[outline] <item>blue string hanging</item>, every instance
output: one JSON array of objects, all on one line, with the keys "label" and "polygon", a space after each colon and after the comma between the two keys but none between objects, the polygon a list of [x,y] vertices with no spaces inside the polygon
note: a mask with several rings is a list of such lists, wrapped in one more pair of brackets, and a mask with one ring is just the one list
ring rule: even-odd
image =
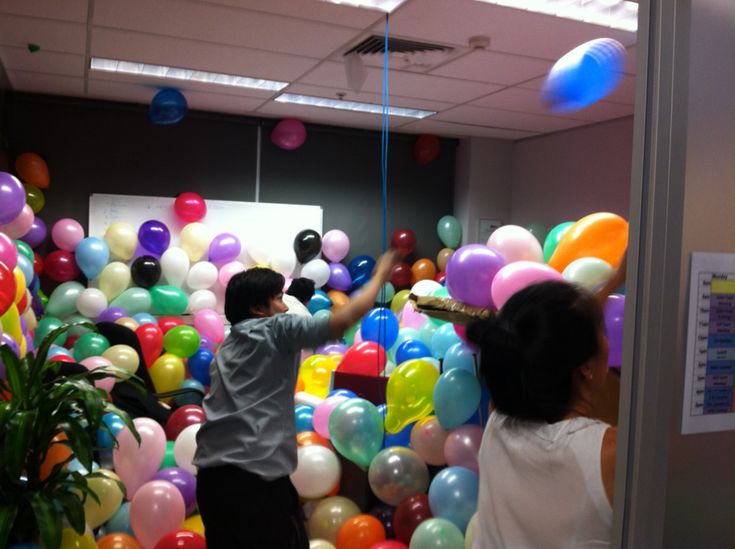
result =
[{"label": "blue string hanging", "polygon": [[[387,221],[387,193],[388,165],[389,99],[389,51],[388,47],[389,31],[389,14],[386,13],[384,36],[384,47],[383,70],[381,101],[381,171],[382,205],[382,250],[384,254],[388,248]],[[386,353],[386,366],[387,364],[387,350],[385,347],[387,330],[385,317],[382,314],[379,320],[379,345],[381,345]],[[378,372],[380,372],[380,364],[378,364]],[[378,361],[380,361],[380,356],[378,352]]]}]

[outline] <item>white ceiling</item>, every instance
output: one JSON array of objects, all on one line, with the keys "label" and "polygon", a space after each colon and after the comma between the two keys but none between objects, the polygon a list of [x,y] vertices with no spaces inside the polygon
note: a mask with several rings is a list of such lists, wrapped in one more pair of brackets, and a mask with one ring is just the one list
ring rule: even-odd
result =
[{"label": "white ceiling", "polygon": [[[347,85],[342,53],[372,34],[384,33],[383,13],[311,0],[4,0],[0,5],[0,56],[13,90],[141,103],[146,104],[165,83],[155,78],[89,72],[89,57],[104,57],[285,81],[291,83],[285,92],[332,97],[344,92],[346,99],[380,104],[382,55],[366,60],[367,78],[360,93],[354,93]],[[441,63],[420,71],[394,64],[389,77],[392,105],[438,111],[433,117],[422,120],[391,117],[391,129],[403,132],[520,139],[633,114],[636,34],[469,0],[408,0],[390,16],[390,36],[455,47],[455,54]],[[629,59],[623,83],[607,99],[577,113],[556,116],[546,111],[538,100],[543,77],[556,59],[580,43],[600,37],[616,38],[628,48]],[[196,83],[170,82],[186,95],[190,108],[273,118],[292,116],[310,122],[374,129],[380,129],[380,116],[272,102],[279,93]],[[487,35],[491,41],[487,50],[471,50],[467,40],[474,35]],[[42,50],[31,54],[26,44],[39,44]]]}]

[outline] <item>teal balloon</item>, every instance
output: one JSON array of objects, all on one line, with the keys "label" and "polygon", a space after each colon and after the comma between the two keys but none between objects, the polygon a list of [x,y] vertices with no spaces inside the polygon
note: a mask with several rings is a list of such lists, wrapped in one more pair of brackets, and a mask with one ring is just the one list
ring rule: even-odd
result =
[{"label": "teal balloon", "polygon": [[323,290],[317,289],[312,297],[307,304],[307,308],[313,316],[317,311],[331,308],[333,304],[331,300],[328,296]]},{"label": "teal balloon", "polygon": [[63,318],[77,312],[76,300],[85,288],[83,285],[75,281],[69,281],[61,284],[54,289],[50,296],[45,314],[55,317]]},{"label": "teal balloon", "polygon": [[474,374],[475,370],[475,359],[476,351],[469,345],[463,342],[459,342],[450,347],[445,353],[443,361],[443,368],[445,372],[455,368],[462,369]]},{"label": "teal balloon", "polygon": [[[448,290],[446,286],[442,286],[442,287],[432,292],[431,294],[433,297],[446,298],[451,298]],[[428,316],[429,322],[433,323],[437,327],[447,323],[446,321],[430,316]]]},{"label": "teal balloon", "polygon": [[419,339],[426,345],[431,349],[431,344],[433,337],[437,331],[437,326],[430,322],[425,322],[419,330]]},{"label": "teal balloon", "polygon": [[410,549],[465,549],[464,537],[461,531],[451,522],[445,519],[439,518],[429,518],[420,523],[412,535],[410,542]]},{"label": "teal balloon", "polygon": [[126,290],[116,298],[108,305],[111,307],[118,307],[127,312],[128,316],[132,316],[141,313],[146,313],[151,310],[152,302],[152,298],[150,292],[144,288],[134,287]]},{"label": "teal balloon", "polygon": [[437,228],[437,232],[440,239],[446,247],[455,249],[460,245],[462,234],[462,230],[460,222],[453,216],[449,215],[445,215],[438,221]]},{"label": "teal balloon", "polygon": [[33,264],[34,260],[34,254],[32,248],[25,242],[21,240],[14,240],[15,245],[19,254],[23,256],[27,259]]},{"label": "teal balloon", "polygon": [[106,337],[101,334],[93,332],[90,332],[83,335],[75,342],[73,352],[74,358],[78,363],[89,357],[97,356],[101,356],[104,351],[110,347],[110,344]]},{"label": "teal balloon", "polygon": [[[65,324],[59,319],[54,317],[48,316],[41,319],[38,323],[34,333],[34,347],[37,348],[41,345],[43,339],[56,329],[61,327]],[[67,334],[65,333],[56,338],[53,342],[57,345],[63,346],[67,338]]]},{"label": "teal balloon", "polygon": [[435,413],[437,419],[444,429],[450,430],[460,426],[472,417],[480,405],[481,393],[480,385],[474,373],[459,368],[455,368],[443,373],[437,381],[434,387],[433,398]]},{"label": "teal balloon", "polygon": [[544,258],[545,262],[548,262],[552,256],[558,245],[566,233],[575,223],[570,221],[562,223],[554,227],[548,234],[545,239],[543,246]]},{"label": "teal balloon", "polygon": [[358,398],[351,398],[339,404],[332,412],[329,417],[328,428],[331,441],[339,453],[349,460],[363,467],[368,467],[373,459],[381,449],[384,437],[383,419],[379,411],[373,404],[366,400]]},{"label": "teal balloon", "polygon": [[89,237],[82,240],[76,247],[74,251],[74,255],[78,266],[87,279],[91,280],[97,278],[109,261],[110,253],[109,248],[105,241],[97,237]]},{"label": "teal balloon", "polygon": [[431,343],[429,346],[434,357],[438,359],[443,359],[447,350],[455,344],[461,342],[461,339],[451,323],[445,323],[438,327],[431,339]]},{"label": "teal balloon", "polygon": [[400,345],[404,342],[408,340],[420,340],[419,331],[413,328],[405,327],[399,328],[398,336],[395,342],[389,351],[394,355]]},{"label": "teal balloon", "polygon": [[348,347],[352,346],[354,343],[355,336],[360,327],[361,322],[359,322],[354,325],[346,330],[342,338]]},{"label": "teal balloon", "polygon": [[[63,319],[66,324],[73,324],[83,322],[94,324],[92,320],[80,314],[73,314]],[[68,335],[74,337],[80,337],[85,334],[93,332],[90,329],[82,326],[75,326],[69,330]]]},{"label": "teal balloon", "polygon": [[386,282],[381,288],[377,295],[376,302],[382,304],[389,304],[392,300],[395,295],[395,289],[392,283]]},{"label": "teal balloon", "polygon": [[151,288],[150,295],[152,303],[150,312],[155,315],[166,316],[177,316],[183,314],[186,310],[188,303],[188,299],[184,291],[176,286],[168,285],[156,285]]},{"label": "teal balloon", "polygon": [[[132,529],[130,521],[130,502],[123,502],[117,510],[104,526],[104,529],[107,534],[114,533],[122,533],[131,536],[135,535]],[[169,441],[172,445],[171,453],[173,453],[173,442]]]},{"label": "teal balloon", "polygon": [[132,318],[137,322],[139,326],[145,324],[157,324],[156,318],[152,315],[143,311],[142,313],[133,314]]},{"label": "teal balloon", "polygon": [[428,491],[429,505],[434,517],[446,519],[455,525],[461,533],[465,531],[472,516],[477,510],[477,502],[479,490],[479,482],[478,475],[466,467],[452,466],[440,471],[432,480]]}]

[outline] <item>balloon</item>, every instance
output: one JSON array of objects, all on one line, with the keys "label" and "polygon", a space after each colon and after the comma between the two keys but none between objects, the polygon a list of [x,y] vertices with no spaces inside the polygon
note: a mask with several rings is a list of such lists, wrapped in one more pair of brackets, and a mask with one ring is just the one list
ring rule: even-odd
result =
[{"label": "balloon", "polygon": [[167,468],[176,467],[177,465],[174,454],[175,441],[166,441],[166,452],[163,460],[159,468],[161,470]]},{"label": "balloon", "polygon": [[423,280],[432,280],[436,274],[436,268],[431,260],[424,258],[416,261],[411,267],[412,275],[411,281],[412,285]]},{"label": "balloon", "polygon": [[202,423],[206,420],[204,411],[201,406],[191,405],[185,405],[175,410],[166,422],[165,429],[167,440],[175,441],[178,436],[184,429],[190,425]]},{"label": "balloon", "polygon": [[111,518],[121,505],[123,498],[123,494],[117,483],[121,480],[113,471],[104,470],[97,471],[104,476],[89,478],[87,480],[87,485],[97,496],[99,503],[93,497],[87,497],[84,504],[84,508],[85,522],[92,528],[97,528]]},{"label": "balloon", "polygon": [[41,218],[35,217],[31,226],[30,230],[19,238],[33,248],[37,247],[42,243],[43,243],[47,235],[47,229],[45,224]]},{"label": "balloon", "polygon": [[176,124],[182,120],[187,112],[188,106],[185,96],[178,90],[174,88],[164,88],[157,92],[151,101],[148,112],[148,118],[151,123],[157,125],[169,125]]},{"label": "balloon", "polygon": [[238,237],[230,233],[221,233],[214,237],[209,245],[208,254],[209,261],[213,263],[227,263],[236,260],[239,256],[242,250],[241,243]]},{"label": "balloon", "polygon": [[429,505],[428,496],[423,493],[410,496],[404,499],[397,505],[394,516],[394,530],[397,538],[405,543],[409,543],[412,535],[418,526],[423,522],[433,516]]},{"label": "balloon", "polygon": [[[42,342],[45,337],[55,330],[63,326],[64,324],[61,320],[48,316],[41,319],[38,324],[34,334],[34,345],[39,348]],[[63,346],[63,345],[67,338],[67,334],[65,333],[57,337],[54,341],[55,344]],[[4,327],[7,332],[7,327]]]},{"label": "balloon", "polygon": [[546,281],[563,281],[563,278],[558,271],[544,264],[528,261],[518,261],[507,265],[500,270],[495,277],[492,283],[491,290],[492,299],[496,307],[501,308],[513,294],[533,284]]},{"label": "balloon", "polygon": [[[97,541],[97,545],[98,549],[141,549],[140,544],[136,541],[134,537],[124,533],[112,533],[106,535],[98,540]],[[107,526],[104,530],[107,531]]]},{"label": "balloon", "polygon": [[[14,257],[16,258],[19,256],[25,257],[29,262],[33,263],[35,260],[35,254],[29,245],[21,240],[12,240],[3,233],[0,232],[0,260],[5,262],[2,256],[4,255],[2,251],[4,249],[9,245],[13,245],[13,247],[17,253],[13,255],[12,251],[6,252],[6,256],[5,259],[11,260],[5,264],[10,267]],[[3,244],[3,237],[5,240],[5,244]]]},{"label": "balloon", "polygon": [[196,449],[196,435],[202,424],[194,424],[185,428],[179,435],[174,444],[174,455],[177,466],[186,470],[193,474],[196,474],[196,468],[192,462]]},{"label": "balloon", "polygon": [[449,433],[438,421],[436,416],[427,416],[417,421],[412,430],[410,435],[411,447],[428,465],[445,465],[446,461],[444,455],[444,444]]},{"label": "balloon", "polygon": [[268,262],[273,270],[281,274],[286,278],[289,278],[295,270],[297,261],[294,251],[290,248],[284,248],[282,247],[271,252],[268,258]]},{"label": "balloon", "polygon": [[174,397],[174,402],[177,406],[194,405],[201,406],[205,392],[204,385],[195,379],[185,379],[180,386],[179,389],[190,389],[193,391]]},{"label": "balloon", "polygon": [[311,539],[322,539],[330,542],[334,542],[340,527],[349,519],[360,514],[360,509],[356,504],[347,498],[340,496],[333,496],[321,500],[314,509],[308,520],[308,531]]},{"label": "balloon", "polygon": [[408,497],[424,493],[429,485],[429,473],[425,463],[421,459],[416,452],[408,448],[396,447],[391,447],[380,451],[375,457],[369,467],[368,474],[368,480],[373,493],[382,501],[390,505],[397,505]]},{"label": "balloon", "polygon": [[121,294],[130,285],[131,279],[130,269],[123,262],[111,262],[102,271],[99,277],[99,288],[105,295],[110,302]]},{"label": "balloon", "polygon": [[75,343],[73,351],[75,360],[79,362],[89,357],[100,357],[110,346],[110,344],[106,337],[101,334],[95,332],[91,332],[80,336],[78,340]]},{"label": "balloon", "polygon": [[178,317],[172,316],[167,317],[160,317],[158,320],[158,324],[161,329],[163,334],[166,334],[170,330],[177,326],[180,326],[184,324],[182,319]]},{"label": "balloon", "polygon": [[87,279],[92,280],[98,277],[109,261],[110,253],[108,246],[103,240],[96,237],[88,237],[79,242],[74,250],[76,262],[82,272]]},{"label": "balloon", "polygon": [[604,305],[604,313],[605,331],[608,339],[609,345],[608,365],[611,367],[620,367],[622,360],[622,354],[624,319],[625,296],[618,294],[611,294],[607,299]]},{"label": "balloon", "polygon": [[343,395],[335,395],[333,396],[328,396],[314,408],[312,421],[314,429],[318,434],[326,439],[330,439],[329,426],[329,418],[331,414],[338,405],[352,397],[348,397]]},{"label": "balloon", "polygon": [[44,272],[49,278],[57,282],[64,282],[72,280],[78,277],[80,273],[75,261],[74,256],[71,252],[60,250],[55,250],[47,255],[44,262]]},{"label": "balloon", "polygon": [[194,379],[205,385],[209,385],[211,382],[209,372],[209,368],[214,356],[212,352],[207,349],[199,348],[193,355],[189,357],[187,364],[189,372]]},{"label": "balloon", "polygon": [[181,357],[166,352],[153,362],[148,371],[156,391],[160,393],[175,390],[180,386],[185,377],[185,367]]},{"label": "balloon", "polygon": [[113,460],[115,471],[125,486],[127,499],[132,499],[140,487],[151,479],[159,467],[165,452],[165,434],[163,428],[151,418],[133,418],[134,425],[140,437],[140,445],[135,439],[128,427],[124,427],[116,434],[118,445],[113,451]]},{"label": "balloon", "polygon": [[376,298],[376,302],[385,305],[389,304],[392,300],[395,295],[395,289],[390,282],[386,282],[380,289]]},{"label": "balloon", "polygon": [[348,236],[342,231],[337,229],[334,229],[327,232],[322,239],[322,254],[328,259],[333,262],[339,262],[346,257],[349,251],[350,243]]},{"label": "balloon", "polygon": [[321,539],[310,538],[309,543],[309,549],[337,549],[334,545],[328,541]]},{"label": "balloon", "polygon": [[84,229],[78,221],[69,218],[65,218],[56,222],[52,228],[51,234],[54,244],[60,249],[68,251],[74,251],[77,246],[84,238]]},{"label": "balloon", "polygon": [[110,307],[118,307],[124,310],[129,315],[148,312],[152,305],[152,298],[149,291],[145,289],[136,287],[134,288],[129,288],[124,291],[110,303]]},{"label": "balloon", "polygon": [[391,310],[386,308],[374,308],[363,318],[360,330],[363,341],[372,341],[380,344],[384,348],[390,348],[395,342],[398,336],[399,326],[398,320]]},{"label": "balloon", "polygon": [[429,518],[423,522],[417,527],[412,536],[409,549],[464,549],[464,539],[461,530],[456,525],[449,521],[441,518]]},{"label": "balloon", "polygon": [[427,346],[424,343],[417,339],[408,339],[399,346],[396,351],[396,363],[401,364],[409,360],[423,358],[431,356],[431,352]]},{"label": "balloon", "polygon": [[296,429],[297,433],[310,432],[314,430],[313,421],[314,407],[303,404],[299,404],[295,406],[295,413]]},{"label": "balloon", "polygon": [[372,545],[371,549],[409,549],[407,545],[399,541],[391,539],[387,539],[376,543]]},{"label": "balloon", "polygon": [[548,263],[558,245],[566,233],[576,222],[568,221],[570,222],[564,222],[556,226],[549,232],[544,241],[543,247],[544,255],[544,261]]},{"label": "balloon", "polygon": [[62,529],[61,542],[59,549],[97,549],[97,544],[95,543],[94,538],[90,533],[86,532],[81,535],[71,528],[67,527]]},{"label": "balloon", "polygon": [[159,470],[153,477],[153,480],[160,480],[169,482],[175,486],[180,492],[185,504],[186,514],[192,513],[196,507],[196,479],[193,474],[183,469],[175,467],[168,467]]},{"label": "balloon", "polygon": [[458,249],[452,256],[446,267],[446,287],[453,298],[478,307],[488,307],[492,305],[490,290],[492,280],[500,269],[506,264],[499,254],[480,244],[471,244]]},{"label": "balloon", "polygon": [[447,351],[453,346],[461,341],[452,324],[446,323],[438,327],[435,333],[432,335],[430,348],[431,348],[433,356],[438,359],[443,359]]},{"label": "balloon", "polygon": [[563,278],[569,282],[577,285],[591,292],[595,291],[606,283],[612,276],[614,272],[613,268],[606,262],[600,259],[592,257],[587,257],[574,260],[566,267],[562,273]]},{"label": "balloon", "polygon": [[34,220],[34,215],[31,207],[26,204],[22,208],[19,214],[8,224],[0,225],[0,230],[12,238],[19,238],[23,236],[31,230]]},{"label": "balloon", "polygon": [[386,391],[387,411],[385,422],[385,428],[388,433],[395,433],[399,431],[409,423],[428,415],[433,408],[433,390],[439,374],[431,363],[423,359],[414,359],[399,365],[389,378]]},{"label": "balloon", "polygon": [[385,539],[386,533],[382,523],[374,516],[365,514],[361,514],[351,518],[343,523],[338,532],[336,539],[336,545],[337,549],[371,549],[374,544]]},{"label": "balloon", "polygon": [[108,227],[103,238],[107,244],[112,255],[126,261],[132,258],[137,246],[137,233],[130,224],[123,222],[115,222]]},{"label": "balloon", "polygon": [[154,257],[149,255],[144,255],[135,259],[130,268],[132,279],[135,284],[142,288],[149,289],[159,282],[161,276],[162,270],[158,260]]},{"label": "balloon", "polygon": [[211,240],[211,235],[209,229],[201,223],[197,222],[193,222],[186,225],[182,230],[180,235],[181,243],[181,248],[186,254],[188,258],[191,262],[197,262],[207,253]]},{"label": "balloon", "polygon": [[310,301],[308,302],[307,307],[310,313],[314,314],[320,310],[330,309],[332,306],[332,302],[329,298],[327,294],[321,290],[316,290]]},{"label": "balloon", "polygon": [[0,231],[0,260],[11,272],[17,265],[19,249],[11,238],[4,233]]},{"label": "balloon", "polygon": [[5,172],[0,172],[0,225],[4,225],[10,223],[20,215],[26,203],[25,191],[22,184],[17,178],[10,174]]},{"label": "balloon", "polygon": [[278,122],[271,133],[271,140],[273,144],[282,149],[287,150],[295,150],[302,146],[305,142],[307,133],[304,124],[299,120],[291,118],[287,118]]},{"label": "balloon", "polygon": [[411,287],[412,272],[411,267],[406,263],[400,262],[394,266],[390,276],[390,281],[396,289],[403,289]]},{"label": "balloon", "polygon": [[384,434],[382,417],[372,403],[360,398],[352,398],[338,404],[329,417],[329,434],[334,447],[346,458],[364,467],[369,466],[373,458],[380,451]]},{"label": "balloon", "polygon": [[416,237],[414,233],[411,229],[404,228],[402,229],[396,229],[391,236],[390,247],[397,250],[402,256],[407,256],[414,252],[416,245]]},{"label": "balloon", "polygon": [[154,549],[206,549],[206,542],[204,537],[197,533],[185,529],[177,531],[166,533],[156,544]]},{"label": "balloon", "polygon": [[352,285],[352,281],[348,269],[340,263],[329,263],[330,275],[328,281],[328,285],[336,290],[345,291],[350,289]]},{"label": "balloon", "polygon": [[[449,249],[455,249],[461,244],[462,228],[460,222],[453,216],[449,215],[445,215],[437,222],[437,234],[445,247],[442,251]],[[444,270],[441,265],[439,269]]]},{"label": "balloon", "polygon": [[483,428],[479,425],[462,425],[449,432],[444,444],[444,455],[449,466],[458,466],[466,468],[472,471],[476,474],[479,474],[478,456],[483,433]]},{"label": "balloon", "polygon": [[[382,503],[378,503],[370,509],[370,515],[379,520],[383,527],[387,538],[394,538],[395,536],[393,528],[393,516],[395,511],[395,507]],[[381,542],[376,542],[371,547],[371,549],[381,546]],[[392,542],[396,544],[400,542]],[[389,549],[390,545],[386,547]],[[384,542],[388,540],[383,540]]]},{"label": "balloon", "polygon": [[[446,350],[443,359],[443,368],[446,373],[451,369],[458,368],[473,373],[475,372],[475,350],[469,345],[463,341],[454,344]],[[461,338],[463,336],[457,330],[458,325],[453,325],[454,332]],[[463,325],[460,329],[464,329]]]},{"label": "balloon", "polygon": [[463,467],[447,467],[438,473],[433,479],[429,488],[429,503],[434,516],[446,519],[455,524],[461,532],[464,532],[470,519],[477,509],[477,500],[479,488],[479,482],[477,474]]},{"label": "balloon", "polygon": [[410,290],[401,290],[396,293],[391,301],[390,309],[397,315],[401,313],[407,302],[410,295]]},{"label": "balloon", "polygon": [[448,263],[454,253],[454,249],[450,248],[444,248],[437,254],[437,266],[441,272],[445,271]]},{"label": "balloon", "polygon": [[501,255],[507,264],[519,261],[527,261],[543,263],[543,251],[539,242],[527,229],[516,225],[505,225],[495,230],[490,236],[487,242],[487,246]]},{"label": "balloon", "polygon": [[194,317],[194,326],[198,332],[216,344],[220,344],[224,339],[224,325],[220,315],[216,313],[216,311],[209,309],[204,309],[197,312]]},{"label": "balloon", "polygon": [[418,135],[414,145],[414,159],[419,166],[425,166],[432,162],[440,153],[440,144],[438,136],[427,134]]},{"label": "balloon", "polygon": [[138,240],[141,246],[147,251],[158,256],[164,253],[169,247],[171,237],[169,229],[163,222],[156,220],[149,220],[140,225],[138,232]]},{"label": "balloon", "polygon": [[386,361],[385,349],[377,343],[372,341],[364,341],[350,347],[344,355],[336,371],[356,374],[377,376],[383,371]]},{"label": "balloon", "polygon": [[113,322],[120,318],[124,318],[127,313],[123,310],[119,308],[115,307],[109,307],[104,309],[97,318],[97,322]]},{"label": "balloon", "polygon": [[[237,261],[233,261],[220,267],[219,271],[218,280],[220,285],[225,289],[231,278],[236,274],[245,271],[245,266],[241,263]],[[207,308],[214,308],[212,307],[204,307]]]},{"label": "balloon", "polygon": [[66,317],[77,311],[76,302],[78,298],[85,289],[83,285],[77,282],[65,282],[56,287],[51,294],[46,310],[46,314],[57,317]]},{"label": "balloon", "polygon": [[433,395],[435,411],[438,420],[445,429],[452,429],[461,425],[471,418],[480,405],[481,393],[480,385],[474,373],[461,369],[455,368],[443,373],[436,382]]},{"label": "balloon", "polygon": [[135,493],[132,498],[130,512],[130,522],[136,537],[144,548],[153,548],[158,540],[171,531],[180,529],[185,519],[185,505],[183,497],[176,486],[167,481],[153,480],[142,485]]},{"label": "balloon", "polygon": [[331,300],[332,304],[331,310],[334,311],[348,304],[350,299],[344,292],[337,290],[331,290],[327,292],[327,297]]},{"label": "balloon", "polygon": [[331,272],[328,264],[324,261],[320,259],[314,259],[303,265],[300,276],[313,280],[315,284],[315,287],[319,288],[327,284]]},{"label": "balloon", "polygon": [[336,455],[331,449],[318,445],[300,446],[297,451],[297,468],[290,476],[292,482],[298,493],[302,497],[311,499],[320,498],[328,494],[338,484],[341,474],[341,465]]},{"label": "balloon", "polygon": [[188,304],[188,299],[185,293],[178,287],[167,285],[157,285],[151,288],[150,292],[152,300],[152,305],[151,312],[155,315],[180,315],[185,312]]},{"label": "balloon", "polygon": [[375,259],[367,255],[361,255],[352,259],[349,264],[348,267],[349,274],[352,280],[352,288],[359,288],[369,280],[376,263]]},{"label": "balloon", "polygon": [[[89,351],[79,353],[79,357],[77,357],[77,348],[79,345],[79,339],[74,348],[75,360],[81,364],[90,371],[100,368],[107,368],[114,365],[111,361],[102,356],[93,355],[89,355]],[[114,374],[110,373],[108,377],[94,381],[95,387],[102,389],[109,393],[111,392],[116,382],[116,378]],[[98,347],[104,347],[104,342],[97,340],[93,343]],[[80,340],[85,336],[92,335],[103,337],[95,333],[91,333],[81,337]],[[99,352],[100,355],[109,347],[109,342],[107,342],[107,348]],[[86,342],[81,345],[85,346]]]},{"label": "balloon", "polygon": [[204,525],[200,515],[196,514],[191,516],[186,519],[183,526],[185,530],[196,533],[204,537],[205,533]]},{"label": "balloon", "polygon": [[112,345],[102,353],[103,357],[108,359],[113,365],[126,371],[131,375],[135,374],[139,366],[140,358],[137,352],[130,346],[122,344]]},{"label": "balloon", "polygon": [[187,286],[194,290],[210,289],[216,282],[218,277],[218,272],[216,267],[212,263],[203,261],[193,264],[186,278]]},{"label": "balloon", "polygon": [[309,229],[298,232],[294,240],[293,247],[297,259],[300,263],[304,264],[313,259],[320,253],[322,245],[321,237],[316,231]]},{"label": "balloon", "polygon": [[32,185],[28,184],[23,185],[25,191],[26,197],[26,203],[30,206],[34,213],[34,214],[38,214],[42,210],[45,205],[45,197],[43,192],[38,188]]},{"label": "balloon", "polygon": [[160,263],[163,275],[165,279],[169,284],[180,287],[182,286],[188,274],[190,263],[188,255],[183,249],[175,247],[170,247],[165,251],[161,257]]},{"label": "balloon", "polygon": [[564,235],[549,261],[549,265],[561,273],[573,260],[585,257],[596,257],[605,261],[615,268],[620,264],[627,248],[628,236],[628,223],[622,218],[615,214],[602,212],[588,215],[575,223]]},{"label": "balloon", "polygon": [[296,437],[298,447],[316,445],[333,450],[333,447],[329,441],[329,440],[323,437],[317,433],[312,431],[299,431]]}]

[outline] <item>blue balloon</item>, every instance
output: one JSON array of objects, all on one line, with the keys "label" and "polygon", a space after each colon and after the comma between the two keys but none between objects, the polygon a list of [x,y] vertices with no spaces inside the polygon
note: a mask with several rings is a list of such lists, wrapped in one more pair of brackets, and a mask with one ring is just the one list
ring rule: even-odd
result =
[{"label": "blue balloon", "polygon": [[50,348],[46,359],[50,360],[56,356],[60,355],[64,355],[73,358],[73,353],[69,350],[59,345],[53,344]]},{"label": "blue balloon", "polygon": [[430,348],[434,334],[437,332],[437,326],[431,322],[427,321],[423,325],[419,330],[419,339],[426,345]]},{"label": "blue balloon", "polygon": [[428,495],[430,508],[434,517],[444,518],[455,524],[461,532],[465,532],[468,522],[477,509],[477,501],[479,489],[478,475],[465,467],[451,466],[440,471],[430,484]]},{"label": "blue balloon", "polygon": [[322,310],[330,309],[332,306],[332,301],[323,290],[316,289],[314,294],[308,303],[307,308],[313,316],[317,311]]},{"label": "blue balloon", "polygon": [[395,362],[399,365],[408,360],[428,357],[432,356],[431,352],[425,344],[419,340],[407,340],[400,345],[396,351],[395,356]]},{"label": "blue balloon", "polygon": [[476,354],[474,350],[471,346],[463,342],[453,344],[450,348],[446,350],[443,361],[443,369],[445,372],[455,368],[466,370],[474,374],[475,372],[475,362],[474,355]]},{"label": "blue balloon", "polygon": [[431,343],[430,347],[434,358],[443,359],[448,349],[457,343],[461,343],[461,339],[454,329],[453,324],[447,323],[438,327],[431,338]]},{"label": "blue balloon", "polygon": [[408,340],[420,340],[419,331],[413,328],[403,327],[399,329],[398,337],[393,345],[390,350],[395,354],[399,346],[404,342]]},{"label": "blue balloon", "polygon": [[108,246],[102,239],[95,237],[89,237],[82,240],[76,247],[74,251],[75,258],[78,266],[87,279],[92,280],[97,278],[109,261],[110,254]]},{"label": "blue balloon", "polygon": [[123,533],[135,537],[130,522],[130,510],[131,502],[123,502],[119,508],[107,522],[104,526],[105,531],[107,534],[114,533]]},{"label": "blue balloon", "polygon": [[197,391],[180,395],[175,397],[175,402],[178,406],[189,405],[196,405],[201,406],[204,395],[204,387],[202,383],[195,379],[185,379],[179,387],[181,389],[191,389]]},{"label": "blue balloon", "polygon": [[385,349],[391,348],[398,336],[399,328],[399,323],[397,318],[391,310],[386,308],[373,308],[363,319],[361,325],[361,334],[364,341],[371,341],[379,343]]},{"label": "blue balloon", "polygon": [[480,405],[471,418],[466,421],[465,424],[471,424],[485,426],[489,417],[490,395],[485,385],[481,383],[481,396]]},{"label": "blue balloon", "polygon": [[348,398],[358,398],[358,395],[352,391],[347,389],[334,389],[328,393],[327,398],[333,396],[344,396]]},{"label": "blue balloon", "polygon": [[305,431],[314,431],[313,420],[314,408],[310,406],[301,404],[295,406],[295,420],[297,433]]},{"label": "blue balloon", "polygon": [[209,371],[209,367],[215,355],[209,350],[205,348],[200,348],[189,358],[187,363],[189,371],[192,377],[204,385],[210,385],[211,381]]},{"label": "blue balloon", "polygon": [[149,107],[148,116],[150,122],[159,125],[168,125],[175,124],[181,121],[187,112],[188,106],[186,99],[182,93],[176,89],[172,88],[166,88],[159,91],[153,98]]},{"label": "blue balloon", "polygon": [[143,312],[133,315],[132,317],[139,325],[150,324],[157,324],[157,321],[155,317],[148,313]]},{"label": "blue balloon", "polygon": [[[108,413],[103,416],[102,420],[112,433],[115,437],[125,425],[124,421],[116,413]],[[113,447],[113,439],[108,432],[103,429],[97,429],[97,445],[101,448],[111,450]]]},{"label": "blue balloon", "polygon": [[360,255],[351,260],[347,267],[352,280],[352,288],[353,290],[362,286],[371,278],[371,275],[376,263],[375,259],[368,255]]},{"label": "blue balloon", "polygon": [[387,448],[397,446],[409,448],[410,446],[410,437],[412,429],[416,422],[412,422],[402,429],[402,430],[395,434],[385,433],[383,444],[382,448]]},{"label": "blue balloon", "polygon": [[331,315],[331,310],[327,309],[323,309],[316,311],[312,316],[316,319],[326,318],[328,319]]},{"label": "blue balloon", "polygon": [[480,385],[474,374],[462,369],[455,368],[443,373],[435,383],[433,395],[435,413],[440,424],[447,430],[453,429],[463,424],[471,418],[480,405],[481,395]]},{"label": "blue balloon", "polygon": [[[29,288],[30,289],[32,294],[36,294],[40,288],[40,279],[38,276],[34,276],[30,285]],[[36,315],[39,316],[41,315]]]},{"label": "blue balloon", "polygon": [[28,258],[21,254],[18,254],[17,261],[17,265],[23,274],[26,282],[26,286],[30,287],[34,279],[35,275],[32,262]]}]

